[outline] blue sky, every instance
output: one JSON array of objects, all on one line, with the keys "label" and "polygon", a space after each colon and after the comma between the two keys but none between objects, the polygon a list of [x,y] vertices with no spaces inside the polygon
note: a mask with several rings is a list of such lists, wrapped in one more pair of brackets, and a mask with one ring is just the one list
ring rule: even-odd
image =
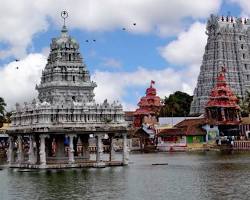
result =
[{"label": "blue sky", "polygon": [[[247,0],[230,0],[226,1],[218,0],[167,0],[131,0],[123,1],[105,0],[105,5],[96,0],[76,0],[72,5],[72,1],[62,0],[45,1],[39,0],[35,1],[10,0],[0,3],[0,22],[2,26],[0,33],[0,94],[8,104],[8,108],[12,109],[15,102],[29,101],[37,95],[34,89],[39,82],[41,71],[45,65],[51,39],[58,36],[63,22],[60,16],[60,11],[65,9],[70,13],[66,22],[70,35],[78,40],[82,54],[94,81],[99,85],[95,90],[97,102],[107,98],[111,101],[117,99],[122,102],[126,110],[135,108],[140,97],[144,95],[146,89],[149,85],[151,80],[155,80],[158,93],[162,98],[177,90],[181,90],[191,95],[195,86],[206,42],[205,23],[210,14],[226,15],[230,12],[234,17],[249,16],[250,4]],[[84,40],[97,40],[86,44]],[[21,59],[19,63],[13,62],[15,58]],[[18,64],[19,70],[15,70]],[[121,30],[125,27],[126,31]]]}]

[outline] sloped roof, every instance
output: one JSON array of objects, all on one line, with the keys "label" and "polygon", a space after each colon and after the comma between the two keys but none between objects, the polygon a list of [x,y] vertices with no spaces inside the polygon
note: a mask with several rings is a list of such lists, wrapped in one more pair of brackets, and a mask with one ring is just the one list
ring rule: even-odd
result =
[{"label": "sloped roof", "polygon": [[134,111],[126,111],[124,112],[126,117],[133,117]]},{"label": "sloped roof", "polygon": [[141,127],[137,129],[133,132],[132,136],[133,134],[134,136],[143,134],[149,136],[151,138],[153,138],[155,134],[155,130],[149,128],[143,127]]},{"label": "sloped roof", "polygon": [[206,119],[204,118],[196,118],[194,119],[186,119],[180,122],[173,127],[160,130],[159,129],[158,135],[161,136],[170,136],[187,135],[185,136],[192,135],[206,135],[206,131],[202,128],[202,125],[206,124]]},{"label": "sloped roof", "polygon": [[163,137],[166,136],[181,136],[185,135],[185,131],[183,129],[179,128],[165,128],[167,129],[163,129],[159,131],[157,135],[162,137],[163,135]]},{"label": "sloped roof", "polygon": [[206,124],[206,119],[204,118],[195,118],[191,119],[186,119],[182,121],[175,125],[175,127],[181,128],[182,127],[197,126],[201,125]]},{"label": "sloped roof", "polygon": [[191,136],[200,135],[206,135],[206,131],[201,127],[191,126],[192,127],[188,127],[186,131],[186,135],[191,135],[189,136],[193,135]]},{"label": "sloped roof", "polygon": [[154,111],[146,110],[148,109],[139,108],[137,109],[136,110],[133,114],[136,115],[143,115],[154,114]]},{"label": "sloped roof", "polygon": [[202,118],[200,117],[159,117],[159,121],[160,125],[169,125],[173,126],[186,119],[191,119]]},{"label": "sloped roof", "polygon": [[198,118],[194,119],[186,119],[179,123],[174,126],[178,128],[183,128],[185,131],[186,135],[206,135],[206,131],[202,128],[202,125],[206,124],[206,119],[204,118]]}]

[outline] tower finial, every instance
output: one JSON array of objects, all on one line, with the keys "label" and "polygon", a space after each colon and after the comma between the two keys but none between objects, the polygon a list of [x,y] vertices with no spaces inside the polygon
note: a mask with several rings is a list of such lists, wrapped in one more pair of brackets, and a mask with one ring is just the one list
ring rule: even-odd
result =
[{"label": "tower finial", "polygon": [[63,26],[65,26],[65,21],[67,17],[68,19],[68,12],[64,10],[61,12],[61,17],[63,18],[64,22]]},{"label": "tower finial", "polygon": [[152,88],[155,83],[155,81],[153,80],[151,80],[150,88]]}]

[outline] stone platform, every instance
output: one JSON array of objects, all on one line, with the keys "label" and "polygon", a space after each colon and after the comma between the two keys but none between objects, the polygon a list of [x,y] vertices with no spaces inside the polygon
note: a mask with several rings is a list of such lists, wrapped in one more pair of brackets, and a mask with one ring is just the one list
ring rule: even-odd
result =
[{"label": "stone platform", "polygon": [[98,162],[92,161],[89,161],[85,162],[71,164],[65,163],[59,163],[43,165],[33,164],[29,164],[25,163],[21,164],[13,164],[8,167],[12,168],[16,168],[29,169],[58,169],[77,168],[101,168],[119,166],[124,166],[123,162],[119,161],[107,161],[96,163]]}]

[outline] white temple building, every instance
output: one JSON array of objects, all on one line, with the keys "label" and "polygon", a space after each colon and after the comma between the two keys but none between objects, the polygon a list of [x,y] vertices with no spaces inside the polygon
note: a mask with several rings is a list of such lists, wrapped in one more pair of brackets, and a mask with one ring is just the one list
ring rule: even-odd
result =
[{"label": "white temple building", "polygon": [[[68,34],[68,31],[64,23],[61,31],[61,35],[57,38],[52,39],[50,46],[50,51],[46,65],[42,73],[40,84],[36,86],[38,93],[38,98],[29,103],[24,103],[24,105],[16,104],[16,110],[12,112],[11,125],[8,131],[9,139],[8,160],[10,167],[39,168],[87,167],[118,165],[128,165],[127,132],[127,125],[124,118],[123,106],[116,101],[110,104],[106,99],[102,104],[95,103],[93,90],[97,86],[95,82],[91,81],[89,71],[83,61],[79,48],[78,42]],[[113,162],[113,146],[112,137],[123,137],[123,152],[122,161]],[[88,147],[90,135],[96,138],[96,159],[91,161]],[[108,162],[103,160],[103,147],[102,143],[104,136],[108,139],[110,147],[110,154]]]}]

